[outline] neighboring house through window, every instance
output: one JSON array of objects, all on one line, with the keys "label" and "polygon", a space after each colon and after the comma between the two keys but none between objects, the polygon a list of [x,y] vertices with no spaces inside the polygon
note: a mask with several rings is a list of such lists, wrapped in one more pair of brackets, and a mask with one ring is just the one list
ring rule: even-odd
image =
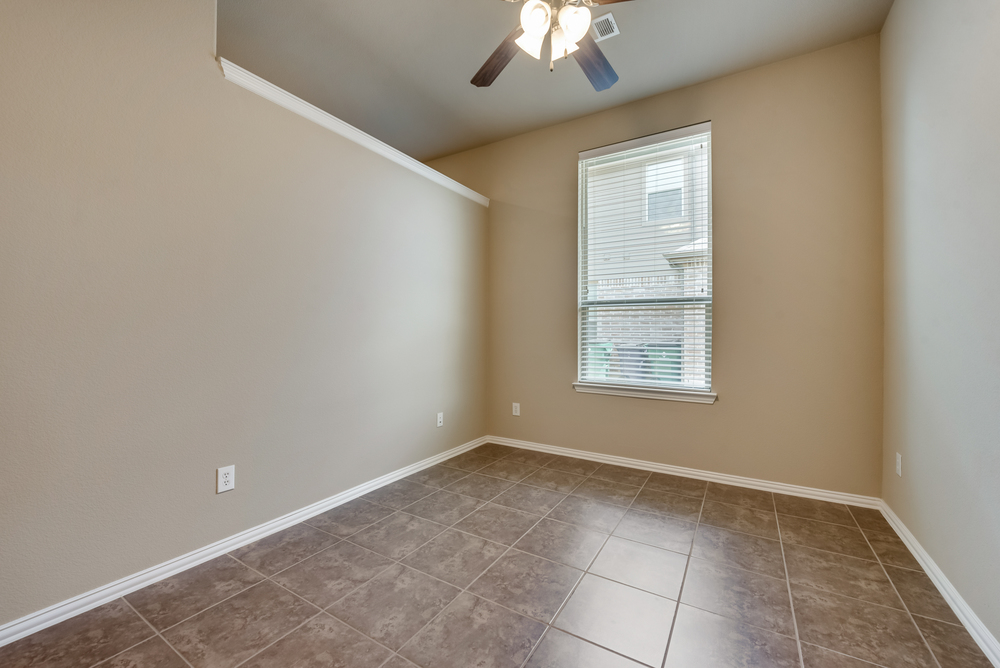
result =
[{"label": "neighboring house through window", "polygon": [[581,391],[712,402],[716,396],[711,391],[712,254],[711,211],[711,124],[702,124],[580,153],[579,170],[579,382],[574,386]]}]

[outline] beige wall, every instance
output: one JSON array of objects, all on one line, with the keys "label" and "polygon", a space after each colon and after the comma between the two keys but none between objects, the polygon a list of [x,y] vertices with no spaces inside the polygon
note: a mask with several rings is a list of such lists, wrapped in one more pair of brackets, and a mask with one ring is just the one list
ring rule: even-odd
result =
[{"label": "beige wall", "polygon": [[[1000,637],[1000,361],[1000,101],[1000,6],[994,0],[896,0],[883,32],[882,59],[885,140],[886,248],[886,331],[884,497],[996,637]],[[902,477],[895,476],[894,459],[897,452],[903,455]]]},{"label": "beige wall", "polygon": [[[0,624],[188,552],[484,434],[485,209],[224,80],[214,59],[214,0],[62,2],[4,0],[0,9]],[[236,464],[237,490],[214,495],[215,467]],[[445,428],[433,426],[438,410],[445,410]]]},{"label": "beige wall", "polygon": [[[882,226],[879,37],[871,36],[829,49],[658,96],[432,162],[432,166],[492,198],[489,235],[488,424],[491,434],[695,468],[873,496],[880,494],[882,417]],[[576,345],[577,153],[582,150],[708,120],[713,121],[714,209],[714,384],[719,400],[712,406],[575,393]],[[521,402],[522,418],[511,416],[511,402]]]}]

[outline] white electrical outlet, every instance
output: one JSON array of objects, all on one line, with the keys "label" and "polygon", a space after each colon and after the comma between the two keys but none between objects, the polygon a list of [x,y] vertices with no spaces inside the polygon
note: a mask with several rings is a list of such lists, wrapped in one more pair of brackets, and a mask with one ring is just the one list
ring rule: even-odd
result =
[{"label": "white electrical outlet", "polygon": [[231,466],[222,467],[217,469],[217,494],[231,490],[235,488],[235,465],[229,465]]},{"label": "white electrical outlet", "polygon": [[437,412],[437,421],[436,426],[438,427],[442,427],[444,422],[444,414],[443,412],[439,412],[438,414]]},{"label": "white electrical outlet", "polygon": [[513,403],[513,405],[512,412],[513,416],[520,416],[520,404],[518,403]]},{"label": "white electrical outlet", "polygon": [[902,476],[902,457],[900,453],[896,453],[896,472],[897,476]]}]

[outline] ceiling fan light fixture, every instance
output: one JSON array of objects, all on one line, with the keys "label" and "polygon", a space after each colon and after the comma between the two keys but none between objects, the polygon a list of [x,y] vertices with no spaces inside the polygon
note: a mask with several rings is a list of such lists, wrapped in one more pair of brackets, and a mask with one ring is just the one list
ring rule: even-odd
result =
[{"label": "ceiling fan light fixture", "polygon": [[541,51],[544,39],[544,37],[536,37],[525,33],[515,40],[515,43],[526,53],[536,59],[540,59]]},{"label": "ceiling fan light fixture", "polygon": [[521,26],[527,36],[528,35],[542,39],[548,32],[551,24],[552,14],[550,6],[542,0],[527,0],[522,9],[520,15]]},{"label": "ceiling fan light fixture", "polygon": [[567,40],[574,45],[580,41],[590,28],[591,20],[591,14],[589,9],[584,6],[565,5],[558,11],[558,22],[564,33]]},{"label": "ceiling fan light fixture", "polygon": [[565,57],[579,49],[578,45],[567,39],[563,29],[559,27],[552,31],[551,42],[551,61]]}]

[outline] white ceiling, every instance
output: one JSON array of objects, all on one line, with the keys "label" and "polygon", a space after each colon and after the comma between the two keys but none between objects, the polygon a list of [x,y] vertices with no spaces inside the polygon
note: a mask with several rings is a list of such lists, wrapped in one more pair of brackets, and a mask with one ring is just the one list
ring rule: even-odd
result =
[{"label": "white ceiling", "polygon": [[621,79],[608,91],[596,93],[572,58],[557,62],[554,72],[521,51],[490,88],[476,88],[468,82],[517,22],[521,4],[492,0],[218,0],[218,54],[412,156],[428,160],[667,91],[879,32],[893,0],[640,0],[594,8],[595,17],[612,10],[622,33],[599,44]]}]

